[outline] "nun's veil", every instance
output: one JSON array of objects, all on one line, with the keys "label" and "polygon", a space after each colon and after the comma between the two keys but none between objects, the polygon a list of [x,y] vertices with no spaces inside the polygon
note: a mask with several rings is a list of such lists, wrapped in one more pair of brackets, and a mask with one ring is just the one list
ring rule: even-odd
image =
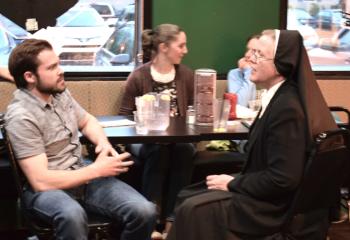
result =
[{"label": "nun's veil", "polygon": [[274,63],[278,72],[285,77],[286,81],[295,81],[297,84],[300,97],[308,122],[308,129],[310,140],[314,138],[316,134],[320,133],[327,130],[337,129],[336,124],[322,95],[322,94],[313,74],[307,54],[303,44],[303,40],[298,31],[286,30],[280,30],[277,44]]}]

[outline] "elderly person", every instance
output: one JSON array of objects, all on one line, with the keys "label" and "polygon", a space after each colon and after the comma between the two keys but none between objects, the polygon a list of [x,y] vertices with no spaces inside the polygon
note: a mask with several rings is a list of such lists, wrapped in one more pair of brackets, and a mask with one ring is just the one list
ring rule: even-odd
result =
[{"label": "elderly person", "polygon": [[247,107],[249,106],[249,101],[256,99],[256,87],[254,83],[250,79],[251,70],[250,64],[249,57],[252,52],[252,49],[255,49],[257,42],[258,44],[259,35],[254,35],[248,38],[246,47],[246,51],[244,55],[238,62],[238,68],[232,69],[228,72],[227,78],[228,84],[228,92],[237,94],[237,104]]},{"label": "elderly person", "polygon": [[[241,174],[237,176],[225,175],[215,175],[207,176],[206,182],[186,189],[180,193],[182,203],[177,207],[175,221],[167,239],[171,240],[178,239],[192,240],[197,239],[262,239],[266,236],[277,235],[286,219],[288,210],[301,180],[307,156],[314,136],[320,132],[337,128],[313,75],[301,36],[297,31],[277,30],[265,30],[259,39],[259,43],[249,58],[252,67],[251,80],[258,86],[267,90],[266,94],[262,98],[262,109],[251,127],[248,145],[248,158]],[[328,209],[305,215],[305,223],[309,224],[291,234],[297,239],[325,239],[329,222]]]}]

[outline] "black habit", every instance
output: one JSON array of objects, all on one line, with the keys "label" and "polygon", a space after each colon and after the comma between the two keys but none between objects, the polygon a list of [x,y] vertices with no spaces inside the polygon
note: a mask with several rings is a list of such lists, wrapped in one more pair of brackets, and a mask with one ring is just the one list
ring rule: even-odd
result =
[{"label": "black habit", "polygon": [[[182,191],[179,196],[180,205],[176,209],[176,218],[167,240],[188,240],[261,239],[278,239],[278,233],[285,220],[289,206],[300,182],[312,139],[317,133],[337,128],[314,78],[306,52],[300,34],[296,31],[281,30],[279,36],[274,62],[277,70],[286,80],[277,91],[269,103],[260,119],[255,120],[250,130],[247,161],[241,174],[235,177],[228,185],[229,191],[211,190],[206,189],[205,183],[198,184]],[[329,221],[325,219],[320,226],[310,226],[306,234],[302,239],[323,239]]]}]

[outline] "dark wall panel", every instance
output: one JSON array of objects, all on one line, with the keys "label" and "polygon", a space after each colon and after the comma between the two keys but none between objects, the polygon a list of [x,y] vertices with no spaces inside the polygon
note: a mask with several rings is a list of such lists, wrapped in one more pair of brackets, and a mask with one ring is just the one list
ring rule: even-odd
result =
[{"label": "dark wall panel", "polygon": [[236,67],[236,62],[243,54],[247,37],[264,29],[271,28],[278,28],[279,24],[279,20],[280,0],[274,0],[189,0],[177,0],[171,1],[157,0],[153,0],[153,26],[163,23],[174,23],[180,25],[187,33],[189,53],[184,59],[184,63],[195,69],[200,68],[212,68],[225,75],[229,69]]}]

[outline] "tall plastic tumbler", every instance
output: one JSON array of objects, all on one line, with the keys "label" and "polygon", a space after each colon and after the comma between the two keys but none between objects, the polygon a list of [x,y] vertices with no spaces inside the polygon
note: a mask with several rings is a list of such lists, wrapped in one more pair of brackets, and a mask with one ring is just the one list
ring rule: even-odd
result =
[{"label": "tall plastic tumbler", "polygon": [[213,125],[213,100],[216,96],[216,71],[211,69],[198,69],[195,71],[194,102],[194,106],[196,115],[195,118],[195,125]]}]

